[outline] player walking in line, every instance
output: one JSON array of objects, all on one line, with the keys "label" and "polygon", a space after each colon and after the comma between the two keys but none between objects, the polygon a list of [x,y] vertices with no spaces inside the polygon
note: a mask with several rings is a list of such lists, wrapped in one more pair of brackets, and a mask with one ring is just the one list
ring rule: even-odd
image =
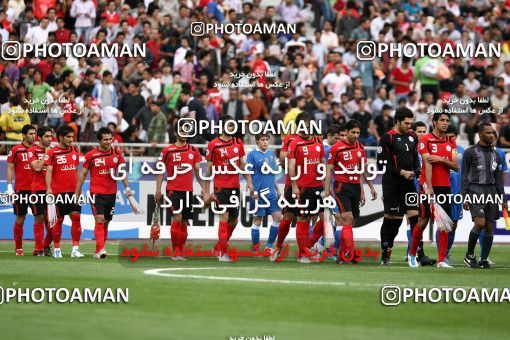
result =
[{"label": "player walking in line", "polygon": [[[171,229],[170,230],[173,253],[172,260],[186,260],[182,256],[188,233],[189,219],[193,219],[193,211],[192,204],[194,203],[193,194],[193,172],[201,187],[201,194],[203,198],[205,192],[203,180],[199,175],[200,165],[202,158],[198,148],[187,143],[184,131],[180,130],[177,134],[175,143],[171,144],[164,148],[158,160],[164,163],[167,175],[166,194],[171,201],[172,217]],[[159,173],[156,177],[156,189],[155,198],[156,202],[162,202],[162,196],[161,188],[163,181],[163,175]]]},{"label": "player walking in line", "polygon": [[[119,148],[112,147],[113,135],[110,129],[104,127],[99,129],[96,136],[99,144],[85,155],[85,159],[82,170],[79,176],[74,194],[76,198],[80,197],[83,184],[86,180],[87,174],[90,170],[90,195],[93,199],[91,206],[95,221],[94,231],[94,235],[96,239],[96,249],[93,258],[107,258],[107,252],[105,249],[105,243],[108,238],[108,225],[112,220],[114,212],[117,194],[117,180],[114,178],[120,165],[125,163],[123,155]],[[133,196],[127,177],[123,177],[122,181],[125,187],[126,197]]]},{"label": "player walking in line", "polygon": [[[204,186],[204,202],[208,202],[212,196],[220,211],[225,210],[220,216],[217,248],[219,252],[219,261],[226,262],[231,262],[232,260],[227,252],[228,248],[228,243],[238,222],[239,210],[239,205],[233,206],[231,198],[240,203],[240,178],[237,168],[245,170],[245,162],[243,158],[245,156],[244,145],[241,139],[232,136],[235,129],[235,122],[230,115],[223,115],[220,119],[220,123],[222,127],[222,132],[220,136],[209,142],[206,154],[207,165],[206,166],[206,176],[210,177],[215,169],[213,179],[214,193],[211,197],[210,191],[210,181],[206,180]],[[257,199],[259,198],[255,193],[250,174],[244,174],[251,196]],[[237,173],[223,173],[225,170]]]},{"label": "player walking in line", "polygon": [[[471,204],[468,200],[464,202],[464,209],[470,211],[474,224],[469,236],[467,253],[464,260],[467,265],[472,268],[483,268],[488,269],[492,267],[487,260],[493,243],[495,220],[499,219],[498,196],[503,198],[502,209],[508,209],[507,200],[505,196],[503,177],[502,160],[499,154],[494,149],[493,144],[496,137],[496,133],[491,124],[487,122],[482,122],[478,127],[479,142],[465,151],[463,160],[461,178],[461,193],[463,197],[470,196]],[[484,235],[482,253],[480,262],[477,262],[473,252],[482,230]],[[485,202],[475,202],[474,196],[482,197]]]},{"label": "player walking in line", "polygon": [[[324,197],[328,197],[334,193],[334,197],[339,207],[342,220],[342,230],[340,238],[340,248],[337,263],[351,262],[354,257],[354,241],[352,228],[360,213],[360,206],[363,206],[365,202],[365,195],[361,183],[360,168],[365,169],[362,175],[367,182],[370,188],[372,201],[377,198],[377,194],[371,180],[366,180],[369,175],[366,165],[366,154],[363,146],[358,140],[360,133],[361,124],[356,120],[350,120],[346,125],[347,132],[346,137],[338,142],[331,148],[327,165],[325,184],[325,192]],[[333,193],[331,186],[331,178],[334,177]],[[350,171],[346,174],[344,169]]]},{"label": "player walking in line", "polygon": [[79,250],[79,243],[81,236],[81,225],[80,221],[81,207],[78,203],[75,195],[78,173],[77,168],[79,164],[79,152],[72,144],[74,137],[74,132],[72,128],[67,125],[62,125],[57,131],[58,145],[48,150],[45,156],[46,176],[45,175],[47,195],[56,195],[55,200],[55,205],[57,213],[57,220],[53,228],[54,253],[53,258],[62,258],[60,246],[60,242],[62,231],[62,226],[65,215],[69,215],[72,223],[71,228],[71,233],[73,246],[71,256],[80,258],[85,256]]},{"label": "player walking in line", "polygon": [[[51,128],[46,126],[42,126],[38,128],[37,133],[39,140],[30,147],[28,151],[29,162],[32,169],[32,182],[31,189],[32,195],[36,195],[36,203],[32,205],[32,209],[34,217],[34,233],[35,245],[34,254],[37,250],[38,256],[51,256],[50,245],[53,239],[52,232],[46,217],[47,215],[46,188],[46,183],[45,179],[46,169],[44,165],[44,158],[46,153],[49,149],[53,138],[53,134]],[[44,227],[46,221],[46,237],[44,237]]]},{"label": "player walking in line", "polygon": [[[30,205],[28,197],[31,193],[32,171],[29,160],[28,154],[28,150],[34,142],[36,137],[36,129],[31,125],[24,125],[21,131],[23,140],[20,144],[14,146],[10,151],[7,158],[8,167],[7,168],[7,195],[17,194],[17,200],[13,202],[13,210],[16,217],[14,225],[15,255],[20,256],[24,255],[22,247],[23,230],[23,226],[28,209]],[[15,179],[14,190],[12,185],[13,177]]]},{"label": "player walking in line", "polygon": [[[442,195],[445,198],[437,201],[444,211],[451,217],[451,205],[449,199],[451,195],[450,169],[457,171],[459,170],[459,165],[455,150],[456,146],[456,140],[445,135],[449,124],[450,119],[449,114],[441,112],[435,112],[432,118],[434,130],[420,139],[418,151],[422,156],[422,170],[419,182],[420,186],[420,193],[424,193],[432,199],[436,196]],[[429,201],[420,202],[420,217],[418,223],[418,228],[415,227],[412,234],[412,241],[409,256],[409,267],[417,267],[420,265],[416,257],[418,247],[422,238],[423,232],[427,225],[431,216],[431,206]],[[448,231],[440,231],[438,235],[438,267],[451,268],[445,261],[446,254],[448,243]]]},{"label": "player walking in line", "polygon": [[[253,208],[256,202],[254,198],[250,198],[250,212],[254,210],[253,217],[253,224],[251,228],[251,236],[254,251],[260,251],[260,228],[263,217],[271,215],[273,221],[269,231],[269,235],[266,246],[266,250],[271,249],[278,233],[278,227],[282,218],[281,210],[278,204],[278,199],[280,195],[274,174],[268,170],[277,170],[276,157],[273,151],[268,149],[269,141],[269,135],[265,134],[260,134],[255,136],[257,147],[248,154],[246,161],[247,164],[251,164],[252,178],[254,189],[258,194],[258,205],[257,209]],[[269,204],[268,208],[260,206]]]}]

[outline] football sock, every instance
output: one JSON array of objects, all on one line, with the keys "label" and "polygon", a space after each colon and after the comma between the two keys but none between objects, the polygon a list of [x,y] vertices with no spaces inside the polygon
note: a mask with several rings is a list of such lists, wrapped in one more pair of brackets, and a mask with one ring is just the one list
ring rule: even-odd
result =
[{"label": "football sock", "polygon": [[228,246],[227,244],[228,240],[229,226],[227,221],[220,221],[219,223],[218,236],[219,241],[218,242],[218,250],[220,251],[220,255],[222,255],[227,252]]},{"label": "football sock", "polygon": [[104,236],[104,223],[100,223],[96,222],[95,225],[94,230],[94,234],[96,241],[96,250],[95,252],[97,253],[102,249],[104,248],[104,241],[105,243]]},{"label": "football sock", "polygon": [[290,230],[291,225],[292,221],[284,218],[281,221],[278,228],[277,244],[277,248],[281,248],[283,245],[283,243]]},{"label": "football sock", "polygon": [[184,251],[184,247],[187,240],[188,234],[187,228],[187,224],[183,221],[181,221],[180,224],[181,229],[180,230],[180,239],[179,246],[182,251],[183,253]]},{"label": "football sock", "polygon": [[299,257],[304,256],[306,253],[309,236],[309,225],[307,221],[297,221],[296,228],[296,236],[298,247]]},{"label": "football sock", "polygon": [[39,251],[43,250],[44,229],[44,224],[42,223],[34,223],[33,227],[34,229],[34,240],[35,245],[34,249],[38,250]]},{"label": "football sock", "polygon": [[392,220],[385,217],[382,224],[380,232],[381,242],[382,256],[386,258],[388,250],[390,247],[390,243],[392,232],[392,225],[393,221]]},{"label": "football sock", "polygon": [[470,255],[474,255],[474,251],[475,247],[480,235],[480,231],[479,231],[474,227],[473,226],[469,235],[468,244],[467,254]]},{"label": "football sock", "polygon": [[446,231],[441,230],[438,234],[438,262],[443,262],[445,258],[447,252],[448,242],[448,232]]},{"label": "football sock", "polygon": [[308,242],[307,247],[309,248],[313,247],[318,240],[323,236],[324,232],[324,224],[323,220],[318,220],[315,225],[313,229],[311,237]]},{"label": "football sock", "polygon": [[19,223],[16,222],[14,225],[14,235],[15,245],[16,249],[22,249],[22,243],[23,229],[23,225]]},{"label": "football sock", "polygon": [[453,230],[448,233],[448,243],[446,256],[447,255],[448,257],[449,253],[449,252],[452,247],[454,243],[455,237],[455,230]]},{"label": "football sock", "polygon": [[81,231],[80,214],[73,214],[69,216],[72,222],[71,229],[71,234],[72,238],[73,246],[78,246],[81,236]]},{"label": "football sock", "polygon": [[493,233],[488,233],[484,231],[483,244],[483,249],[482,253],[481,258],[482,261],[486,261],[488,257],[493,243],[493,239],[494,235]]},{"label": "football sock", "polygon": [[52,229],[54,244],[55,248],[60,248],[60,241],[62,233],[62,226],[64,218],[62,217],[58,217],[56,222]]},{"label": "football sock", "polygon": [[[171,237],[172,249],[175,253],[178,249],[180,250],[179,246],[180,244],[180,232],[181,228],[180,225],[180,221],[173,219],[171,225],[170,231]],[[176,254],[173,255],[176,256]]]},{"label": "football sock", "polygon": [[269,235],[266,247],[271,248],[273,247],[273,244],[277,237],[278,233],[278,225],[276,224],[272,224],[270,228]]},{"label": "football sock", "polygon": [[259,231],[260,226],[253,224],[251,228],[251,234],[252,244],[255,245],[259,243],[260,241],[260,229]]}]

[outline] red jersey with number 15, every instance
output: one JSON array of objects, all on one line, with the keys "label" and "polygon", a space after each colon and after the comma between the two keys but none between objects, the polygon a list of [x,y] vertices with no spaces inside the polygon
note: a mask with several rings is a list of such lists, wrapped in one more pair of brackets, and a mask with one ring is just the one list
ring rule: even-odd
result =
[{"label": "red jersey with number 15", "polygon": [[323,176],[319,172],[319,165],[322,164],[322,160],[325,156],[324,144],[316,137],[312,137],[311,139],[307,140],[297,136],[290,144],[288,149],[289,153],[288,155],[289,159],[296,159],[296,175],[300,175],[297,180],[297,184],[300,188],[304,187],[306,188],[319,187],[323,185],[323,180],[316,179]]},{"label": "red jersey with number 15", "polygon": [[[188,144],[182,147],[179,147],[174,144],[171,144],[163,149],[158,160],[165,164],[167,175],[169,178],[175,177],[171,180],[167,180],[166,190],[183,191],[193,191],[193,176],[195,164],[202,162],[202,156],[197,148]],[[177,175],[174,175],[174,171],[177,171]]]},{"label": "red jersey with number 15", "polygon": [[[45,176],[46,174],[46,166],[43,165],[43,167],[40,172],[35,171],[32,167],[32,180],[31,191],[34,192],[39,191],[46,190]],[[45,155],[45,149],[41,147],[36,143],[28,151],[29,159],[29,163],[32,163],[34,161],[43,160]]]},{"label": "red jersey with number 15", "polygon": [[[418,151],[422,156],[425,154],[433,155],[442,157],[451,161],[453,158],[453,153],[456,152],[456,143],[455,138],[451,138],[445,135],[441,138],[437,138],[433,133],[429,133],[421,138],[418,147]],[[436,162],[432,164],[432,186],[445,186],[450,187],[450,170],[448,166],[442,163]],[[422,185],[426,182],[425,167],[425,162],[422,162],[422,172],[419,180],[419,184]]]},{"label": "red jersey with number 15", "polygon": [[61,148],[59,145],[49,150],[45,157],[44,165],[50,165],[53,167],[52,172],[51,189],[53,194],[66,193],[74,193],[77,185],[77,170],[79,163],[79,153],[75,147],[69,147],[65,149]]},{"label": "red jersey with number 15", "polygon": [[366,159],[367,159],[363,144],[357,141],[353,144],[349,144],[345,139],[341,139],[331,147],[327,163],[334,166],[333,170],[335,171],[334,176],[335,181],[341,183],[361,184],[361,173],[335,173],[337,172],[353,170],[353,171],[357,168],[358,172],[365,168]]},{"label": "red jersey with number 15", "polygon": [[117,170],[120,164],[125,164],[124,158],[121,152],[118,148],[112,147],[107,151],[102,152],[97,147],[89,151],[85,156],[83,167],[90,171],[90,192],[93,194],[117,194],[117,180],[112,177],[112,168],[114,175],[117,175]]},{"label": "red jersey with number 15", "polygon": [[14,164],[14,172],[15,178],[14,189],[17,193],[17,191],[31,191],[32,173],[32,169],[30,165],[28,154],[28,150],[29,148],[22,144],[18,144],[13,147],[10,151],[7,158],[8,163]]},{"label": "red jersey with number 15", "polygon": [[[206,155],[206,160],[212,162],[214,169],[221,170],[236,171],[231,162],[240,167],[241,158],[245,155],[244,145],[241,139],[233,137],[227,142],[218,137],[209,143]],[[240,178],[238,173],[232,174],[222,174],[214,173],[214,188],[240,188]]]}]

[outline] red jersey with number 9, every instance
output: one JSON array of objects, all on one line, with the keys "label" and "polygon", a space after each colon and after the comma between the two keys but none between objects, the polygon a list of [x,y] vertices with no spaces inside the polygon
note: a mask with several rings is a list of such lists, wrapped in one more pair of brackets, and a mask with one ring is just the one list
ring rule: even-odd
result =
[{"label": "red jersey with number 9", "polygon": [[102,152],[97,147],[89,151],[85,156],[85,160],[83,167],[90,171],[90,192],[93,194],[117,194],[117,180],[112,177],[112,170],[114,175],[117,175],[117,170],[120,164],[125,164],[124,158],[121,152],[118,148],[112,147],[107,151]]},{"label": "red jersey with number 9", "polygon": [[[433,133],[429,133],[421,138],[418,147],[418,151],[422,156],[425,154],[433,155],[442,157],[451,161],[453,158],[453,153],[456,152],[456,143],[455,138],[444,135],[443,138],[437,138]],[[436,162],[432,164],[432,186],[445,186],[450,187],[450,168],[442,163]],[[422,162],[422,172],[419,180],[419,184],[422,185],[426,182],[425,167],[425,162]]]},{"label": "red jersey with number 9", "polygon": [[172,190],[177,191],[193,191],[193,175],[195,164],[202,162],[202,156],[197,148],[188,144],[182,147],[179,147],[174,144],[171,144],[163,149],[158,160],[164,163],[168,177],[173,179],[167,181],[166,190],[168,191]]},{"label": "red jersey with number 9", "polygon": [[56,146],[48,151],[45,157],[44,165],[52,165],[52,172],[51,189],[53,194],[66,193],[74,193],[77,185],[77,170],[79,163],[79,153],[75,147],[69,147],[63,150],[60,146]]},{"label": "red jersey with number 9", "polygon": [[[367,159],[365,150],[363,144],[357,141],[353,144],[349,144],[344,138],[336,143],[331,147],[327,163],[334,166],[333,170],[335,171],[334,176],[335,181],[341,183],[361,184],[361,178],[362,174],[360,171],[365,168],[366,159]],[[338,172],[345,172],[347,171],[352,173],[335,173]]]},{"label": "red jersey with number 9", "polygon": [[324,144],[316,137],[312,137],[311,139],[307,140],[298,136],[289,144],[289,159],[296,159],[296,175],[300,175],[296,182],[299,187],[310,188],[323,186],[323,179],[319,180],[322,175],[319,171],[319,167],[325,155]]}]

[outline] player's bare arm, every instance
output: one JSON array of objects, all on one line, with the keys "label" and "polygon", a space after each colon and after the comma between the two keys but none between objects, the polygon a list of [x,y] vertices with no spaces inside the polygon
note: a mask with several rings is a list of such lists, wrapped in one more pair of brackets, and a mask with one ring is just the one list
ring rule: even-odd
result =
[{"label": "player's bare arm", "polygon": [[449,167],[451,169],[455,171],[458,171],[460,167],[458,159],[455,156],[453,160],[449,160],[445,158],[435,155],[429,155],[428,160],[429,163],[442,163]]},{"label": "player's bare arm", "polygon": [[161,188],[162,186],[163,178],[163,174],[157,174],[156,177],[156,182],[155,201],[157,202],[161,202],[162,196]]},{"label": "player's bare arm", "polygon": [[39,172],[41,172],[44,166],[44,159],[39,159],[41,160],[35,160],[30,163],[30,165],[34,171]]},{"label": "player's bare arm", "polygon": [[46,181],[47,195],[52,194],[51,185],[52,180],[53,166],[51,165],[47,165],[46,168],[45,183]]},{"label": "player's bare arm", "polygon": [[[365,171],[363,175],[364,178],[368,185],[370,189],[371,195],[371,200],[376,200],[377,198],[377,193],[373,184],[372,180],[370,180],[366,179],[370,176],[365,166]],[[361,191],[364,197],[364,193],[362,189]]]},{"label": "player's bare arm", "polygon": [[429,159],[431,155],[427,153],[423,154],[423,158],[425,173],[425,178],[427,187],[425,191],[426,195],[432,195],[434,194],[432,186],[432,164],[429,160]]},{"label": "player's bare arm", "polygon": [[289,160],[289,169],[288,169],[291,180],[292,194],[296,196],[295,197],[297,200],[299,197],[299,190],[295,176],[296,176],[296,160],[297,159],[293,158]]},{"label": "player's bare arm", "polygon": [[[206,204],[210,201],[211,197],[210,190],[210,181],[211,180],[207,179],[205,180],[204,181],[204,189],[205,193],[204,198],[204,202],[206,202]],[[207,161],[206,166],[206,177],[208,178],[211,176],[212,172],[213,164],[211,161]]]},{"label": "player's bare arm", "polygon": [[[201,166],[200,163],[196,163],[194,166],[194,173],[195,177],[201,188],[201,196],[204,197],[205,197],[205,192],[206,192],[205,188],[205,184],[204,180],[200,177],[200,170]],[[161,187],[161,186],[162,185],[158,186]]]},{"label": "player's bare arm", "polygon": [[87,168],[82,168],[82,170],[78,177],[77,186],[76,185],[75,196],[78,197],[79,197],[82,191],[82,187],[84,182],[85,182],[87,176],[88,170]]},{"label": "player's bare arm", "polygon": [[[256,194],[254,189],[251,177],[252,176],[248,173],[243,174],[243,175],[247,183],[247,186],[250,191],[250,194],[256,199],[258,199],[258,194]],[[246,164],[244,158],[240,158],[240,168],[244,170]]]},{"label": "player's bare arm", "polygon": [[14,192],[12,185],[14,170],[14,164],[12,163],[8,163],[7,170],[7,193],[11,196]]},{"label": "player's bare arm", "polygon": [[332,196],[331,195],[331,180],[333,172],[334,167],[335,166],[331,164],[327,164],[326,169],[326,175],[324,181],[324,197]]}]

